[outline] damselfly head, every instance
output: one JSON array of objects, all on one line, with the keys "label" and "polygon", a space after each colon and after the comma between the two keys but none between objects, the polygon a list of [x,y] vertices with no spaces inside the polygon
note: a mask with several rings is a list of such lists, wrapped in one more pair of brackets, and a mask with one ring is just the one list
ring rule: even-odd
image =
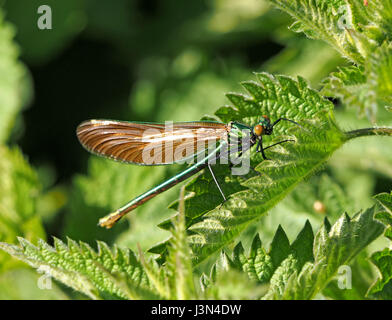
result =
[{"label": "damselfly head", "polygon": [[273,126],[270,121],[269,117],[265,115],[263,115],[258,124],[253,127],[253,132],[256,136],[267,135],[271,135],[273,130]]},{"label": "damselfly head", "polygon": [[253,132],[256,136],[261,136],[263,133],[264,129],[263,125],[259,124],[258,123],[255,127],[254,125]]}]

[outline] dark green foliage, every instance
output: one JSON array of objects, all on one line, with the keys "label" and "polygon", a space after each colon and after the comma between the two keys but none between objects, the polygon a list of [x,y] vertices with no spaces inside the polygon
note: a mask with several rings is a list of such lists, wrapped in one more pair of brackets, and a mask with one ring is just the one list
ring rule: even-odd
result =
[{"label": "dark green foliage", "polygon": [[[152,3],[128,0],[114,2],[90,1],[46,2],[52,8],[54,29],[43,31],[36,27],[38,1],[32,1],[21,11],[21,0],[6,1],[0,13],[0,298],[105,299],[392,299],[392,194],[391,101],[392,93],[392,1],[334,0],[273,0],[269,1],[287,14],[270,8],[267,1],[180,2],[172,0]],[[130,214],[110,231],[96,226],[99,218],[123,205],[133,197],[178,173],[186,166],[137,167],[92,157],[87,162],[87,153],[79,146],[74,131],[79,122],[88,118],[110,118],[145,121],[188,121],[200,119],[241,122],[253,127],[264,114],[273,121],[283,116],[298,122],[300,127],[285,121],[279,122],[271,136],[264,136],[264,147],[288,138],[294,141],[266,149],[267,161],[253,150],[245,155],[256,170],[243,175],[234,175],[229,165],[215,165],[213,170],[228,200],[225,204],[207,169],[185,183],[179,197],[180,185],[151,200]],[[50,292],[39,289],[41,276],[56,279]],[[34,106],[27,113],[20,112],[31,100]],[[379,127],[369,128],[369,121]]]}]

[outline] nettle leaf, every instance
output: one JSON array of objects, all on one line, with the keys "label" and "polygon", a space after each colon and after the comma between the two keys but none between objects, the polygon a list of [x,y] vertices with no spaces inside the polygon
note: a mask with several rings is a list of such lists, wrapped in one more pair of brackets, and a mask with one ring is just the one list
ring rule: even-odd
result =
[{"label": "nettle leaf", "polygon": [[133,252],[128,249],[120,249],[115,247],[113,251],[103,242],[98,242],[98,253],[85,243],[81,242],[78,244],[69,238],[67,244],[54,237],[54,248],[41,239],[36,247],[24,238],[19,238],[19,246],[5,243],[0,243],[0,248],[17,258],[29,264],[40,272],[50,276],[70,287],[85,294],[92,299],[139,299],[158,298],[143,268]]},{"label": "nettle leaf", "polygon": [[377,110],[377,101],[375,93],[370,87],[369,83],[367,83],[367,78],[362,67],[349,66],[347,67],[338,67],[338,71],[330,74],[323,82],[323,87],[321,93],[326,96],[338,98],[348,107],[350,107],[358,109],[358,113],[361,117],[365,112],[373,116]]},{"label": "nettle leaf", "polygon": [[271,0],[277,7],[288,13],[296,20],[290,29],[297,32],[304,32],[308,37],[323,40],[332,46],[343,56],[351,60],[357,66],[341,67],[324,81],[323,95],[340,98],[346,106],[358,108],[360,116],[365,112],[369,119],[374,123],[378,105],[389,109],[392,102],[392,58],[390,40],[390,31],[392,27],[392,1],[371,1],[366,6],[362,0],[295,0],[289,1]]},{"label": "nettle leaf", "polygon": [[260,284],[260,282],[250,279],[246,273],[239,269],[230,267],[229,257],[223,252],[222,252],[216,264],[212,267],[210,275],[208,276],[203,273],[200,278],[200,284],[204,295],[203,299],[213,299],[217,300],[226,299],[224,300],[233,299],[257,300],[264,295],[268,287],[266,284]]},{"label": "nettle leaf", "polygon": [[[267,289],[267,284],[261,284],[260,281],[253,279],[251,275],[243,271],[241,267],[241,263],[237,266],[235,261],[230,259],[226,253],[222,251],[216,263],[212,267],[209,277],[204,272],[200,278],[200,285],[205,299],[260,299],[265,293]],[[234,254],[234,259],[242,259],[241,255]],[[261,246],[257,249],[262,249]]]},{"label": "nettle leaf", "polygon": [[275,0],[270,0],[275,6],[291,15],[295,20],[290,29],[296,32],[302,32],[310,38],[323,40],[329,44],[339,52],[342,56],[347,58],[356,63],[362,62],[366,56],[377,44],[362,34],[361,26],[363,25],[367,16],[364,8],[359,7],[356,0],[354,1],[336,0],[332,1],[324,0],[293,0],[289,1]]},{"label": "nettle leaf", "polygon": [[267,156],[274,160],[263,161],[259,154],[251,153],[251,165],[256,167],[260,175],[251,172],[248,176],[233,176],[228,166],[220,165],[214,171],[226,195],[232,195],[221,207],[222,199],[209,173],[205,173],[189,184],[186,190],[192,192],[186,200],[186,213],[190,244],[195,257],[194,262],[199,263],[223,247],[229,244],[244,230],[253,222],[257,220],[283,198],[301,181],[309,176],[323,164],[335,150],[341,146],[345,140],[345,136],[325,113],[331,110],[333,106],[331,102],[321,97],[318,93],[307,86],[305,81],[300,77],[297,82],[290,78],[281,76],[273,77],[267,74],[258,74],[259,82],[246,82],[245,86],[251,96],[235,94],[230,94],[229,98],[234,103],[236,108],[224,108],[223,114],[220,108],[216,114],[225,118],[221,120],[235,120],[252,125],[264,114],[269,115],[271,119],[284,117],[298,121],[302,119],[313,119],[300,122],[306,129],[298,128],[290,123],[284,123],[276,129],[276,134],[286,134],[278,137],[272,141],[280,141],[289,134],[296,142],[273,148],[267,151]]},{"label": "nettle leaf", "polygon": [[[374,265],[376,265],[379,271],[379,277],[369,290],[368,292],[368,296],[383,299],[392,300],[392,249],[386,248],[382,251],[373,253],[370,259]],[[376,215],[376,218],[384,223],[387,227],[384,234],[388,239],[392,241],[392,193],[389,194],[385,193],[381,193],[374,197],[381,205],[386,210],[385,212],[381,212]]]},{"label": "nettle leaf", "polygon": [[172,237],[169,243],[167,262],[167,268],[168,278],[171,284],[172,291],[171,298],[183,300],[196,298],[195,285],[194,287],[192,268],[191,252],[186,239],[187,235],[186,231],[184,197],[185,187],[181,187],[180,199],[179,214],[174,219],[172,233]]},{"label": "nettle leaf", "polygon": [[[243,87],[247,90],[250,95],[246,95],[235,93],[226,94],[228,98],[236,108],[227,106],[217,110],[216,115],[224,122],[228,122],[232,120],[238,120],[250,124],[255,124],[259,119],[261,115],[266,114],[272,119],[276,119],[283,116],[296,121],[303,119],[309,119],[313,117],[321,111],[329,111],[333,109],[333,104],[329,101],[323,98],[317,91],[310,88],[304,78],[300,77],[295,80],[289,77],[280,75],[273,76],[265,72],[256,74],[259,82],[251,81],[242,82]],[[276,127],[276,132],[280,134],[285,133],[290,126],[282,124]]]},{"label": "nettle leaf", "polygon": [[369,290],[367,294],[368,296],[380,299],[392,300],[392,250],[386,248],[382,251],[376,252],[372,255],[370,259],[374,265],[376,265],[379,271],[379,277]]},{"label": "nettle leaf", "polygon": [[381,44],[385,39],[391,40],[392,30],[392,0],[384,0],[382,1],[368,1],[368,5],[366,9],[367,15],[367,21],[372,22],[364,28],[366,35],[375,39]]},{"label": "nettle leaf", "polygon": [[382,193],[375,196],[374,197],[381,205],[385,210],[385,212],[381,212],[377,213],[376,218],[387,226],[387,227],[384,234],[386,237],[392,241],[392,193],[388,194],[386,193]]},{"label": "nettle leaf", "polygon": [[381,46],[377,47],[371,55],[370,54],[366,65],[367,67],[367,71],[368,81],[371,87],[378,97],[388,103],[392,103],[392,43],[384,42]]},{"label": "nettle leaf", "polygon": [[155,260],[151,258],[150,263],[146,263],[144,256],[139,246],[141,262],[151,283],[153,284],[160,296],[166,299],[178,299],[182,300],[191,299],[197,299],[198,295],[195,289],[193,276],[191,251],[186,240],[187,234],[186,229],[184,207],[184,193],[185,187],[182,186],[180,194],[179,214],[172,218],[171,229],[172,236],[168,242],[166,263],[162,266]]},{"label": "nettle leaf", "polygon": [[[331,227],[327,219],[314,238],[311,224],[307,221],[294,241],[290,244],[285,231],[279,226],[268,251],[263,247],[259,235],[254,237],[249,253],[246,253],[241,242],[237,244],[233,251],[232,256],[223,252],[217,262],[212,269],[210,277],[202,275],[201,282],[211,289],[219,274],[232,270],[242,271],[248,276],[249,280],[270,287],[261,297],[265,299],[311,299],[322,292],[326,285],[335,285],[332,281],[339,272],[341,267],[350,268],[346,265],[355,258],[359,253],[364,248],[381,234],[384,226],[372,218],[377,209],[373,207],[351,219],[345,214]],[[327,293],[337,296],[343,290],[329,286]],[[366,286],[361,295],[357,287],[355,294],[363,298]],[[354,272],[360,272],[357,265]],[[355,278],[360,275],[355,273]]]},{"label": "nettle leaf", "polygon": [[[313,261],[309,260],[299,269],[295,258],[289,255],[275,272],[281,271],[277,276],[273,275],[271,279],[271,286],[264,299],[313,299],[337,274],[340,267],[346,265],[364,248],[382,233],[384,226],[373,218],[376,211],[375,206],[362,213],[358,213],[352,220],[347,214],[343,214],[341,218],[331,227],[327,219],[316,235],[313,244]],[[273,278],[280,280],[274,282]]]},{"label": "nettle leaf", "polygon": [[[37,203],[40,193],[41,187],[36,173],[24,158],[18,148],[14,148],[10,149],[4,146],[0,146],[0,241],[13,242],[17,236],[22,235],[30,240],[36,240],[45,237],[45,233],[39,216],[36,211]],[[9,259],[8,255],[0,252],[0,270],[4,271],[15,263]]]},{"label": "nettle leaf", "polygon": [[341,266],[338,271],[338,276],[334,280],[329,282],[327,286],[322,291],[322,295],[328,299],[341,300],[362,300],[366,299],[369,288],[374,281],[374,269],[373,265],[369,259],[369,251],[367,247],[351,261],[349,265]]},{"label": "nettle leaf", "polygon": [[[384,208],[388,213],[392,215],[392,191],[390,194],[386,193],[381,193],[373,197],[384,207]],[[388,225],[392,225],[392,221],[390,220],[387,220],[389,221],[385,223]]]},{"label": "nettle leaf", "polygon": [[232,261],[229,259],[231,265],[245,272],[251,280],[256,280],[262,283],[267,283],[272,275],[273,269],[274,264],[270,256],[261,245],[260,237],[256,235],[253,241],[250,252],[248,258],[246,255],[243,247],[241,241],[234,249],[234,256]]},{"label": "nettle leaf", "polygon": [[150,282],[161,298],[166,299],[170,299],[172,292],[166,270],[159,265],[156,260],[151,259],[147,262],[141,250],[140,245],[138,248],[139,250],[140,262],[143,267],[146,274]]},{"label": "nettle leaf", "polygon": [[366,113],[370,120],[375,121],[375,117],[379,106],[388,107],[385,105],[392,102],[392,46],[385,42],[370,53],[366,59],[365,68],[354,66],[344,67],[338,68],[338,71],[333,73],[322,82],[324,86],[321,93],[327,96],[336,97],[341,99],[343,103],[349,107],[354,107],[358,109],[360,115]]},{"label": "nettle leaf", "polygon": [[0,124],[0,142],[5,142],[14,126],[15,119],[18,113],[30,98],[31,92],[31,85],[26,68],[22,63],[18,61],[19,49],[13,41],[15,31],[13,27],[4,21],[4,15],[2,10],[0,10],[0,45],[1,49],[0,54],[0,73],[2,76],[0,80],[0,115],[1,119]]},{"label": "nettle leaf", "polygon": [[306,262],[313,261],[313,257],[312,246],[314,237],[313,233],[312,228],[309,222],[307,221],[304,227],[290,247],[290,250],[285,258],[277,265],[275,270],[270,280],[270,287],[265,297],[266,298],[270,292],[278,291],[285,286],[291,275],[300,271]]},{"label": "nettle leaf", "polygon": [[[268,253],[263,247],[259,235],[255,236],[248,255],[247,256],[241,242],[237,244],[233,251],[233,258],[227,257],[230,266],[245,272],[251,280],[255,280],[261,283],[269,283],[271,280],[271,285],[278,285],[279,282],[285,282],[284,275],[288,273],[283,270],[288,265],[300,270],[305,262],[313,260],[312,246],[313,240],[313,232],[309,222],[306,222],[305,226],[291,245],[284,230],[279,226],[272,241]],[[290,260],[291,264],[281,263],[287,259]]]}]

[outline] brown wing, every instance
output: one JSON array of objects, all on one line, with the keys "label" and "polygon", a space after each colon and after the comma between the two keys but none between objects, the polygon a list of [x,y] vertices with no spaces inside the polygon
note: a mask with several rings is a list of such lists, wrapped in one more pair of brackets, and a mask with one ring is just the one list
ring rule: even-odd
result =
[{"label": "brown wing", "polygon": [[89,120],[80,124],[77,129],[77,136],[80,142],[86,149],[92,153],[120,161],[142,165],[160,165],[183,161],[198,153],[217,142],[227,137],[228,128],[225,124],[216,122],[184,122],[168,124],[154,123],[144,123],[120,121],[108,120]]}]

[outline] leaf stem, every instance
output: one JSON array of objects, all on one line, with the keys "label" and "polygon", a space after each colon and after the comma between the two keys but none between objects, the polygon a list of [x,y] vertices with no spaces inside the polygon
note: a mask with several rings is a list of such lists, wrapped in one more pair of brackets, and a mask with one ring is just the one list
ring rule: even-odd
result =
[{"label": "leaf stem", "polygon": [[370,128],[363,128],[350,131],[349,131],[345,133],[348,139],[367,136],[375,136],[379,135],[386,136],[392,136],[392,128],[390,127],[372,127]]}]

